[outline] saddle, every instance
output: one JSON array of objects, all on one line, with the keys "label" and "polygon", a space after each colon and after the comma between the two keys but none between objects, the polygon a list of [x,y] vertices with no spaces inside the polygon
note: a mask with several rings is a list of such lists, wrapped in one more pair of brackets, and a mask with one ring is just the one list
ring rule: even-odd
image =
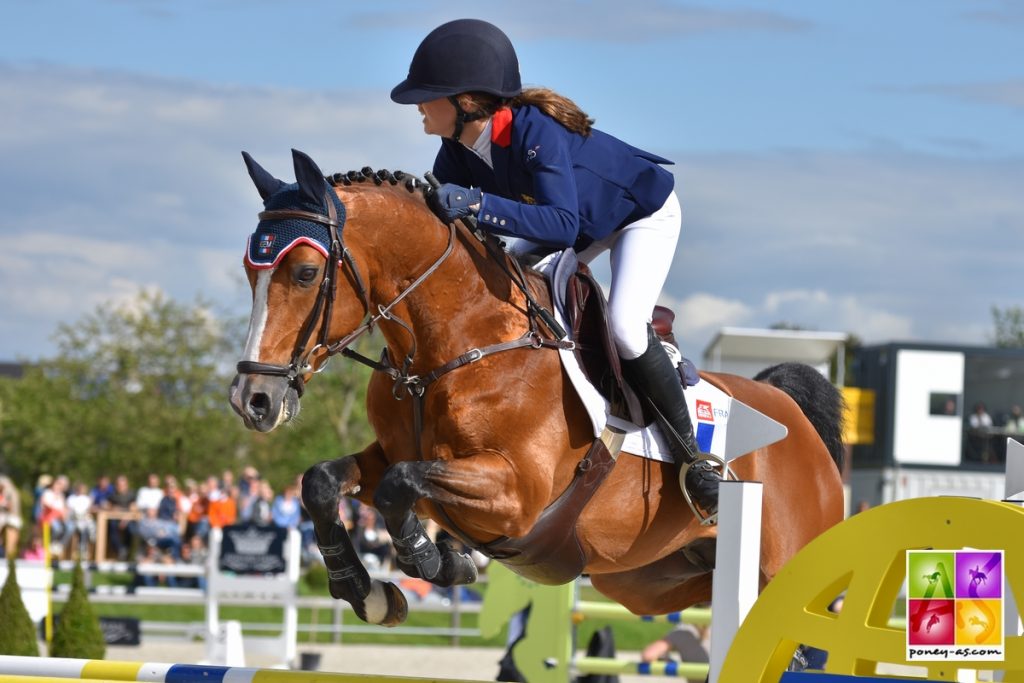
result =
[{"label": "saddle", "polygon": [[609,324],[607,301],[600,286],[593,277],[589,267],[581,263],[568,280],[565,300],[567,309],[565,313],[569,323],[572,337],[576,343],[574,353],[587,378],[609,403],[611,414],[641,424],[644,418],[640,399],[624,379],[620,360]]},{"label": "saddle", "polygon": [[[576,523],[586,505],[614,467],[618,453],[612,453],[603,439],[596,439],[577,467],[573,480],[562,494],[543,511],[532,529],[525,536],[516,538],[503,537],[486,544],[475,544],[476,549],[520,575],[543,584],[556,585],[571,581],[581,574],[588,561],[576,537]],[[587,266],[581,263],[568,280],[566,296],[566,316],[576,344],[574,352],[587,377],[609,402],[612,414],[642,425],[648,423],[640,399],[624,379],[616,345],[609,326],[607,303],[602,290]],[[672,328],[674,313],[668,308],[656,306],[653,327],[660,340],[675,344]],[[696,383],[697,374],[694,367],[690,384]]]},{"label": "saddle", "polygon": [[[655,417],[643,409],[646,405],[623,378],[620,359],[611,330],[606,299],[602,290],[585,264],[579,264],[577,271],[570,276],[567,286],[565,311],[576,345],[574,353],[587,378],[609,403],[611,414],[641,426],[651,423]],[[688,359],[681,356],[673,330],[675,313],[665,306],[655,305],[652,314],[652,327],[656,336],[663,344],[677,366],[684,386],[692,386],[699,381],[699,375],[695,365]]]}]

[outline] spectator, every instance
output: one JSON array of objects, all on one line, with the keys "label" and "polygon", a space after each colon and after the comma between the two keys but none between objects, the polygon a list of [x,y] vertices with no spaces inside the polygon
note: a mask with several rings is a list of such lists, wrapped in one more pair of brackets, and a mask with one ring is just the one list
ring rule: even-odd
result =
[{"label": "spectator", "polygon": [[94,503],[88,487],[83,481],[75,484],[73,494],[67,497],[68,519],[69,529],[67,535],[68,541],[72,540],[74,534],[78,533],[78,556],[71,559],[88,560],[89,545],[95,543],[96,531],[96,525],[94,515]]},{"label": "spectator", "polygon": [[179,506],[178,500],[181,495],[177,485],[176,479],[172,477],[167,479],[163,490],[163,494],[156,508],[158,518],[178,524],[180,519]]},{"label": "spectator", "polygon": [[[171,553],[163,550],[157,545],[146,543],[143,548],[143,554],[137,559],[138,563],[165,565],[173,565],[175,560]],[[140,585],[148,587],[154,587],[161,585],[172,588],[178,587],[178,580],[176,576],[171,575],[144,573],[146,574],[137,574],[136,582]],[[156,511],[152,508],[147,508],[144,519],[149,519]]]},{"label": "spectator", "polygon": [[[192,502],[192,493],[197,491],[197,485],[194,479],[190,478],[185,478],[183,488],[178,488],[176,496],[178,505],[179,519],[186,521],[191,510]],[[170,480],[176,482],[173,477],[169,477]]]},{"label": "spectator", "polygon": [[177,523],[159,518],[158,508],[146,508],[137,526],[138,536],[145,545],[157,547],[162,550],[168,551],[173,556],[178,556],[181,544],[179,529]]},{"label": "spectator", "polygon": [[238,485],[239,493],[239,516],[241,520],[246,522],[251,521],[254,514],[253,507],[260,498],[262,481],[258,471],[255,467],[247,466],[243,468],[241,480]]},{"label": "spectator", "polygon": [[273,500],[273,523],[278,527],[290,529],[295,528],[297,529],[301,521],[301,506],[298,498],[296,489],[294,485],[290,485],[285,487],[284,491]]},{"label": "spectator", "polygon": [[157,508],[157,518],[162,521],[167,528],[169,533],[173,531],[175,550],[180,549],[181,543],[182,516],[179,510],[179,500],[181,493],[178,489],[177,480],[172,475],[165,479],[164,495]]},{"label": "spectator", "polygon": [[362,505],[359,511],[359,521],[357,527],[357,535],[354,539],[356,549],[368,570],[378,570],[387,571],[390,567],[393,550],[390,537],[384,526],[380,514],[373,508],[367,505]]},{"label": "spectator", "polygon": [[243,467],[242,474],[242,478],[239,484],[240,495],[244,497],[254,493],[258,493],[259,485],[262,480],[260,475],[257,469],[251,465]]},{"label": "spectator", "polygon": [[993,427],[993,421],[986,408],[984,402],[977,402],[972,413],[969,417],[969,426],[973,429],[978,429]]},{"label": "spectator", "polygon": [[207,482],[197,484],[194,480],[188,494],[190,502],[190,508],[186,518],[185,538],[187,542],[197,535],[202,539],[206,539],[209,529],[208,509],[209,503],[209,488]]},{"label": "spectator", "polygon": [[274,523],[273,514],[273,506],[275,502],[273,490],[269,482],[265,481],[260,481],[254,490],[254,499],[250,506],[250,516],[248,521],[254,524],[264,526],[270,525]]},{"label": "spectator", "polygon": [[37,523],[41,522],[41,498],[43,494],[53,483],[53,476],[44,473],[38,476],[33,493],[34,497],[33,502],[33,521]]},{"label": "spectator", "polygon": [[662,637],[648,644],[641,652],[641,661],[646,662],[671,659],[673,653],[677,654],[680,660],[687,663],[705,663],[709,661],[709,653],[701,629],[691,624],[680,623]]},{"label": "spectator", "polygon": [[237,499],[238,491],[236,487],[223,491],[221,491],[216,499],[211,495],[208,512],[209,523],[211,527],[221,528],[235,524],[238,518],[237,507]]},{"label": "spectator", "polygon": [[[208,556],[208,551],[203,538],[197,534],[192,536],[188,542],[182,546],[182,561],[193,566],[205,567]],[[192,579],[189,584],[202,590],[206,591],[206,579],[205,574]]]},{"label": "spectator", "polygon": [[19,541],[20,531],[23,525],[21,514],[20,493],[10,478],[5,475],[0,475],[0,531],[3,535],[3,546],[5,557],[12,557],[16,554]]},{"label": "spectator", "polygon": [[[108,520],[108,538],[111,548],[118,560],[126,560],[132,544],[135,528],[134,522],[127,518]],[[135,511],[136,492],[130,487],[128,478],[124,475],[117,475],[114,484],[114,492],[108,497],[104,507],[109,510],[123,514]],[[97,561],[105,559],[97,557]]]},{"label": "spectator", "polygon": [[41,534],[37,529],[33,529],[32,535],[30,541],[21,556],[24,560],[42,561],[46,559],[46,550],[42,542],[42,538]]},{"label": "spectator", "polygon": [[110,478],[108,475],[100,475],[90,492],[94,508],[98,509],[103,507],[115,490]]},{"label": "spectator", "polygon": [[220,481],[220,488],[226,493],[231,491],[236,485],[234,473],[230,470],[225,469],[222,473]]},{"label": "spectator", "polygon": [[60,556],[63,552],[64,546],[69,542],[71,530],[69,526],[66,498],[69,483],[67,476],[59,475],[46,490],[44,490],[40,498],[40,522],[44,525],[48,524],[50,528],[51,549],[54,554]]},{"label": "spectator", "polygon": [[983,402],[978,401],[974,406],[973,412],[968,417],[969,428],[968,433],[968,447],[972,459],[988,462],[994,460],[994,454],[990,437],[990,431],[994,423]]},{"label": "spectator", "polygon": [[1006,423],[1005,428],[1008,433],[1019,434],[1024,433],[1024,414],[1022,411],[1021,406],[1016,404],[1011,407],[1010,414]]},{"label": "spectator", "polygon": [[[304,562],[312,561],[313,559],[322,560],[315,536],[314,524],[308,512],[299,497],[301,518],[298,527],[300,533],[301,543],[301,556]],[[300,473],[295,480],[295,488],[298,492],[302,490],[302,476]],[[346,530],[352,531],[353,526],[350,519],[344,521]],[[343,501],[349,500],[343,496]]]},{"label": "spectator", "polygon": [[157,508],[165,494],[163,489],[160,485],[160,476],[154,473],[150,473],[147,479],[147,485],[139,488],[137,493],[135,502],[137,510],[144,515],[149,508]]}]

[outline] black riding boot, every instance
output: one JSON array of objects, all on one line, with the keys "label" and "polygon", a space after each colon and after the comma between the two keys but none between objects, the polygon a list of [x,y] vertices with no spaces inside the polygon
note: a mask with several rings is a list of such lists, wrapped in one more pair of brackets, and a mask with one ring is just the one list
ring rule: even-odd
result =
[{"label": "black riding boot", "polygon": [[[693,463],[700,454],[684,395],[679,375],[657,337],[650,331],[648,349],[637,359],[622,359],[622,365],[625,376],[635,390],[648,399],[655,409],[657,419],[671,447],[676,464],[680,471],[684,463]],[[708,460],[700,460],[686,471],[686,487],[697,504],[708,516],[714,515],[718,508],[718,488],[722,478],[718,470]]]}]

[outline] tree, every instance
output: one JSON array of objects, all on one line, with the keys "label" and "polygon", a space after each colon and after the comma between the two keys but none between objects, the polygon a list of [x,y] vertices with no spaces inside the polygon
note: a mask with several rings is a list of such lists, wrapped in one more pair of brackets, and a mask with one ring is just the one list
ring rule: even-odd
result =
[{"label": "tree", "polygon": [[16,576],[15,558],[11,557],[8,561],[8,575],[0,594],[0,624],[4,624],[0,631],[0,655],[40,656],[35,626],[22,600]]},{"label": "tree", "polygon": [[77,322],[57,328],[58,355],[28,368],[20,380],[0,380],[0,463],[23,486],[45,472],[90,481],[101,473],[126,474],[136,483],[152,471],[199,478],[252,463],[279,486],[299,474],[313,462],[361,449],[372,438],[365,417],[365,391],[370,369],[336,359],[334,367],[316,377],[304,399],[301,423],[265,435],[247,431],[228,403],[227,392],[242,345],[243,321],[216,315],[204,301],[185,306],[156,293],[142,292],[127,304],[100,306]]},{"label": "tree", "polygon": [[55,627],[49,650],[50,657],[61,657],[100,660],[104,657],[106,648],[104,636],[99,621],[88,600],[81,563],[79,561],[73,570],[71,591]]},{"label": "tree", "polygon": [[1024,308],[1017,306],[1009,306],[1003,309],[993,306],[992,313],[995,331],[993,342],[995,346],[1002,348],[1024,348]]}]

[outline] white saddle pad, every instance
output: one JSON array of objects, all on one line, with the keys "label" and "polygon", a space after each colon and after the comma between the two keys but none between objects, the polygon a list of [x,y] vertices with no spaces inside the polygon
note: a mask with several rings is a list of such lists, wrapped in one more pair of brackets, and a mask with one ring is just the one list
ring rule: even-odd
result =
[{"label": "white saddle pad", "polygon": [[[787,433],[786,427],[728,395],[703,379],[684,392],[695,431],[695,436],[702,451],[712,453],[727,461],[785,437]],[[607,424],[626,433],[623,452],[665,462],[673,462],[670,448],[655,424],[642,427],[608,414],[609,404],[600,393],[587,379],[572,350],[559,350],[564,369],[584,404],[592,421],[595,438],[600,436]],[[552,283],[556,319],[565,329],[570,330],[565,315],[565,294],[568,278],[577,270],[577,258],[572,248],[549,255],[535,265],[535,269],[545,274]],[[669,352],[678,353],[673,346]]]}]

